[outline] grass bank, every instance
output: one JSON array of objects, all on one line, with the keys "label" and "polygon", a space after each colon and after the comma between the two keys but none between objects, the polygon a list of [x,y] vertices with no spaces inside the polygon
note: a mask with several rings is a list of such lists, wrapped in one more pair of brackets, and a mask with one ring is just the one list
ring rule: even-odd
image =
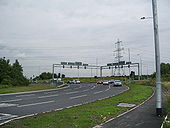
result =
[{"label": "grass bank", "polygon": [[168,92],[168,93],[166,101],[166,112],[168,116],[167,121],[166,123],[165,123],[163,128],[170,128],[170,82],[163,82],[163,86]]},{"label": "grass bank", "polygon": [[105,99],[91,103],[82,105],[81,106],[73,107],[50,113],[42,114],[35,116],[13,121],[2,126],[0,127],[3,128],[89,128],[101,123],[105,122],[105,121],[122,113],[128,110],[130,108],[124,108],[116,106],[120,103],[130,103],[138,105],[139,104],[146,100],[153,92],[154,91],[150,88],[146,86],[136,84],[132,84],[127,86],[131,87],[129,88],[131,89],[125,92],[125,93]]},{"label": "grass bank", "polygon": [[32,85],[24,86],[10,86],[0,85],[0,94],[14,93],[21,92],[34,91],[41,90],[52,89],[56,88],[56,86],[41,84],[30,84]]}]

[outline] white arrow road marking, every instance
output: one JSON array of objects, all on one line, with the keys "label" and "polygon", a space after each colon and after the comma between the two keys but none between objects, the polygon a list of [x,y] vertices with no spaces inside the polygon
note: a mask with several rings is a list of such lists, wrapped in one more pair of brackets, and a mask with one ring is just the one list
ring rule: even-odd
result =
[{"label": "white arrow road marking", "polygon": [[87,96],[88,95],[79,95],[81,96],[71,97],[70,98],[70,99],[74,99]]},{"label": "white arrow road marking", "polygon": [[28,95],[20,95],[15,97],[23,97],[32,96],[36,94],[30,94]]},{"label": "white arrow road marking", "polygon": [[0,120],[4,120],[9,119],[16,117],[17,117],[17,115],[13,115],[9,114],[0,113]]},{"label": "white arrow road marking", "polygon": [[42,96],[38,97],[39,98],[44,98],[53,97],[60,96],[57,94],[55,95]]},{"label": "white arrow road marking", "polygon": [[22,105],[16,107],[24,107],[37,105],[44,104],[46,104],[51,103],[56,101],[48,101],[46,102],[42,102],[30,104]]}]

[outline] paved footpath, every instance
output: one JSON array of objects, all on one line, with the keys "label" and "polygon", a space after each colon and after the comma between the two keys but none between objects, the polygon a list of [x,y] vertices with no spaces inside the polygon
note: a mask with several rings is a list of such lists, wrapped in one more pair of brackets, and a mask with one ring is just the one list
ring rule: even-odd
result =
[{"label": "paved footpath", "polygon": [[103,125],[102,128],[160,128],[162,123],[162,118],[157,117],[155,113],[155,94],[151,99],[136,109],[124,115],[109,122]]}]

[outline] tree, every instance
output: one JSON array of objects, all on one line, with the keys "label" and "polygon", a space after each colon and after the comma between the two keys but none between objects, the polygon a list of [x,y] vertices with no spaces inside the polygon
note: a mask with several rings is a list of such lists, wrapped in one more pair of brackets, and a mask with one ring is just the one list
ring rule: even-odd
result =
[{"label": "tree", "polygon": [[29,83],[29,81],[24,77],[23,72],[22,66],[20,65],[18,60],[14,61],[16,62],[12,64],[10,64],[10,60],[6,60],[5,58],[1,58],[0,61],[0,84],[11,85],[15,86],[20,85],[28,85]]}]

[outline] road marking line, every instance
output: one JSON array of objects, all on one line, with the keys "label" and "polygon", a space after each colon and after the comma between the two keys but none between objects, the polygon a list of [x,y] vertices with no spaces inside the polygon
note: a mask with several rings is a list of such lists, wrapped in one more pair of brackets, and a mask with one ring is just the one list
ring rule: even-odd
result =
[{"label": "road marking line", "polygon": [[23,97],[32,96],[36,94],[31,94],[29,95],[20,95],[15,97]]},{"label": "road marking line", "polygon": [[12,102],[17,101],[21,101],[23,99],[13,99],[15,100],[11,100],[1,101],[2,102]]},{"label": "road marking line", "polygon": [[70,98],[70,99],[74,99],[87,96],[88,95],[79,95],[81,96],[71,97]]},{"label": "road marking line", "polygon": [[48,101],[46,102],[42,102],[30,104],[22,105],[16,107],[24,107],[37,105],[44,104],[46,104],[51,103],[56,101]]},{"label": "road marking line", "polygon": [[97,86],[94,86],[90,89],[93,89]]},{"label": "road marking line", "polygon": [[75,91],[73,92],[69,92],[65,94],[71,94],[78,93],[80,91]]},{"label": "road marking line", "polygon": [[99,92],[94,92],[94,94],[97,94],[102,92],[104,91],[97,91]]},{"label": "road marking line", "polygon": [[40,98],[45,98],[52,97],[59,96],[58,93],[57,95],[53,95],[43,96],[37,97]]},{"label": "road marking line", "polygon": [[43,94],[46,94],[57,93],[57,91],[52,91],[54,92],[46,92]]},{"label": "road marking line", "polygon": [[13,118],[18,117],[17,115],[13,115],[9,114],[0,113],[0,120],[4,120]]},{"label": "road marking line", "polygon": [[104,91],[107,91],[111,89],[111,85],[109,85],[109,88]]},{"label": "road marking line", "polygon": [[17,106],[19,104],[13,104],[5,103],[1,103],[0,106],[0,108],[9,107]]},{"label": "road marking line", "polygon": [[88,91],[90,89],[85,89],[87,90],[83,90],[82,92]]}]

